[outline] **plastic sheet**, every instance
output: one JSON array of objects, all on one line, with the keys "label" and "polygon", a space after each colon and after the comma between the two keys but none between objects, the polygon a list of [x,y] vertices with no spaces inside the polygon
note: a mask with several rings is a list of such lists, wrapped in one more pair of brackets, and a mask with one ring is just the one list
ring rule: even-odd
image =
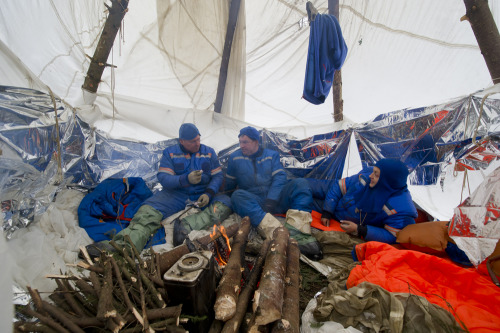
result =
[{"label": "plastic sheet", "polygon": [[467,255],[470,261],[476,266],[485,260],[493,251],[500,236],[500,167],[489,175],[470,197],[465,200],[459,207],[455,208],[453,217],[450,222],[449,234],[457,244]]},{"label": "plastic sheet", "polygon": [[[73,114],[72,110],[56,99],[57,114],[59,129],[57,130],[52,98],[48,95],[33,90],[8,87],[1,87],[0,96],[0,147],[2,154],[0,161],[3,176],[0,180],[0,200],[6,219],[3,226],[8,237],[16,230],[28,226],[36,216],[44,212],[59,190],[69,185],[75,188],[90,189],[103,180],[112,177],[142,177],[154,191],[160,189],[156,180],[157,167],[163,150],[170,145],[176,144],[178,140],[172,139],[151,143],[112,139],[108,134],[94,128]],[[401,158],[412,171],[409,178],[411,185],[433,185],[446,183],[444,177],[449,177],[448,166],[453,163],[454,172],[484,170],[499,162],[500,100],[487,98],[482,106],[481,96],[472,96],[441,105],[397,111],[378,116],[372,122],[356,125],[347,129],[318,134],[301,139],[279,132],[263,129],[261,133],[262,145],[280,152],[281,161],[290,177],[308,177],[320,179],[339,179],[345,173],[347,156],[358,153],[363,166],[373,165],[375,161],[383,157]],[[204,142],[224,147],[218,154],[223,168],[227,167],[227,157],[238,148],[237,142],[238,124],[221,116],[207,117],[207,113],[192,113],[193,120],[189,118],[174,121],[194,121],[202,127],[208,119],[215,129],[202,132]],[[428,199],[422,199],[419,204],[425,210]],[[354,137],[358,152],[352,150]],[[449,190],[441,185],[441,191]]]}]

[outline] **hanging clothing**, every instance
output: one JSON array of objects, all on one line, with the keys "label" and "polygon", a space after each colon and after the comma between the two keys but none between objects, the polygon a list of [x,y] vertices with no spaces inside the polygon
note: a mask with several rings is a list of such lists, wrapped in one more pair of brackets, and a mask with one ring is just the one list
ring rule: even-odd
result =
[{"label": "hanging clothing", "polygon": [[347,54],[347,46],[343,38],[341,29],[336,16],[325,14],[318,14],[310,25],[310,35],[303,94],[303,98],[313,104],[322,104],[328,95],[333,83],[334,72],[342,67]]}]

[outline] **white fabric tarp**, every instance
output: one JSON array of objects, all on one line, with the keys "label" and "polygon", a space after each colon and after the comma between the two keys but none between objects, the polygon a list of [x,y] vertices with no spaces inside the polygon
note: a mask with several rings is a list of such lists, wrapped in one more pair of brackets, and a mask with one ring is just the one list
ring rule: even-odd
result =
[{"label": "white fabric tarp", "polygon": [[[403,108],[429,105],[472,93],[491,85],[491,79],[469,23],[460,19],[465,13],[464,2],[455,0],[391,1],[374,1],[341,0],[339,19],[349,51],[342,71],[344,110],[345,118],[358,122],[369,120],[378,114]],[[117,66],[113,71],[107,66],[98,91],[96,113],[127,117],[132,113],[140,115],[131,121],[168,137],[177,136],[164,119],[171,118],[171,109],[213,111],[229,8],[228,1],[164,1],[131,1],[108,62]],[[261,127],[269,128],[332,123],[332,98],[327,98],[326,104],[315,106],[301,99],[303,87],[309,32],[304,1],[243,0],[235,35],[223,109],[223,114]],[[39,80],[73,107],[84,105],[81,87],[107,14],[103,2],[98,0],[59,0],[22,2],[5,0],[0,9],[0,60],[0,84],[33,87]],[[129,110],[120,100],[138,100],[146,108]],[[328,1],[312,1],[321,14],[327,12]],[[500,14],[498,1],[490,1],[489,5],[497,22]],[[136,140],[152,141],[157,138],[145,136]]]}]

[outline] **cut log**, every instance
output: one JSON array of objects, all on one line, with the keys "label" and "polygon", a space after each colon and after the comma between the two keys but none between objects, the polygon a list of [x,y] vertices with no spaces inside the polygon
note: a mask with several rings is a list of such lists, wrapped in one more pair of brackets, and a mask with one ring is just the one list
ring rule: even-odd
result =
[{"label": "cut log", "polygon": [[226,321],[232,318],[236,311],[236,306],[240,290],[241,281],[244,259],[245,248],[247,241],[251,225],[249,219],[243,220],[239,230],[234,238],[230,256],[217,290],[217,294],[214,308],[216,320]]},{"label": "cut log", "polygon": [[297,241],[293,239],[290,239],[288,246],[287,270],[285,282],[284,298],[282,312],[282,318],[274,323],[271,332],[276,333],[300,333],[300,319],[299,298],[300,276],[300,252]]},{"label": "cut log", "polygon": [[267,255],[259,287],[254,296],[253,311],[255,314],[255,324],[260,326],[269,324],[277,320],[281,319],[282,315],[283,297],[286,271],[287,251],[289,237],[289,233],[287,229],[283,227],[279,227],[274,232],[274,237]]},{"label": "cut log", "polygon": [[260,253],[256,259],[248,280],[243,290],[239,296],[235,315],[231,319],[227,321],[222,329],[222,333],[235,333],[239,332],[242,323],[245,317],[248,305],[258,283],[261,275],[262,269],[271,241],[270,239],[266,239],[262,245]]}]

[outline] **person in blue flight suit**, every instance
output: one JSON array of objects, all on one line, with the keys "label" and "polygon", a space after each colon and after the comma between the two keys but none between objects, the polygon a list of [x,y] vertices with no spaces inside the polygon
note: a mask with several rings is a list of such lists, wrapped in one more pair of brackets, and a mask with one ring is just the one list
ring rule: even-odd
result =
[{"label": "person in blue flight suit", "polygon": [[291,237],[298,241],[301,252],[310,257],[317,258],[321,256],[321,249],[319,243],[311,234],[310,224],[312,220],[311,213],[313,201],[311,190],[308,183],[305,179],[298,179],[288,180],[286,173],[280,161],[279,153],[269,149],[262,148],[259,143],[259,132],[254,128],[250,126],[240,129],[239,138],[240,149],[232,153],[229,158],[225,181],[225,191],[236,190],[232,193],[231,202],[234,212],[243,217],[248,216],[252,224],[263,237],[272,238],[273,230],[283,224],[272,215],[286,213],[286,226],[290,232]]},{"label": "person in blue flight suit", "polygon": [[333,182],[326,196],[323,207],[321,222],[326,226],[331,217],[341,223],[341,228],[350,234],[358,236],[367,241],[376,241],[395,244],[397,232],[409,224],[413,224],[418,214],[407,186],[408,169],[405,164],[398,160],[392,159],[381,159],[372,167],[366,168],[356,175]]},{"label": "person in blue flight suit", "polygon": [[[190,229],[200,229],[210,226],[203,224],[213,223],[214,220],[222,221],[231,214],[230,201],[228,195],[217,195],[223,181],[223,174],[216,154],[213,148],[200,143],[200,133],[197,127],[191,123],[185,123],[180,126],[178,144],[166,148],[163,152],[158,171],[158,179],[163,188],[145,201],[134,216],[128,227],[122,230],[112,238],[120,246],[127,246],[125,236],[128,235],[136,248],[140,251],[145,247],[151,235],[155,233],[161,226],[161,220],[185,209],[187,203],[193,202],[198,208],[208,208],[195,215],[199,215],[203,217],[195,219],[190,216],[183,220],[183,231],[189,233]],[[115,252],[113,247],[106,240],[87,246],[87,250],[91,256],[99,256],[101,251]],[[183,241],[187,234],[181,236]],[[176,235],[174,230],[174,240]]]}]

